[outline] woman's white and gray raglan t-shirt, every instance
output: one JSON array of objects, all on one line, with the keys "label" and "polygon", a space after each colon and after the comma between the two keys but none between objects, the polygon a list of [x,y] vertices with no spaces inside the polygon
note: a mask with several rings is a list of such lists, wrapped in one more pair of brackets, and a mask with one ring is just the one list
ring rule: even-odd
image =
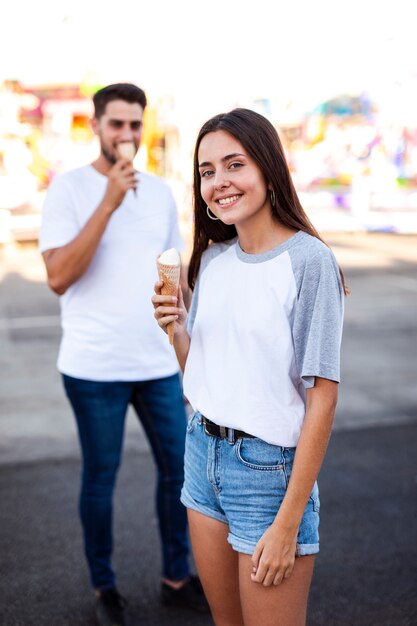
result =
[{"label": "woman's white and gray raglan t-shirt", "polygon": [[203,254],[188,318],[188,329],[191,340],[184,376],[184,392],[192,407],[217,424],[242,430],[273,444],[289,447],[297,445],[305,413],[306,388],[314,386],[315,376],[340,382],[340,350],[343,315],[343,292],[337,263],[331,250],[318,239],[300,230],[283,244],[263,254],[247,254],[240,247],[237,239],[211,245]]}]

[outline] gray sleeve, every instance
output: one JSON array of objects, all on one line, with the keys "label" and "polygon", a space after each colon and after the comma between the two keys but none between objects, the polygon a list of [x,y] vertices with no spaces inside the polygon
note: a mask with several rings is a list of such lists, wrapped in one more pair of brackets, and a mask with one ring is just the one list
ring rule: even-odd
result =
[{"label": "gray sleeve", "polygon": [[333,381],[340,382],[340,351],[344,304],[344,298],[338,266],[332,252],[323,243],[311,251],[301,268],[294,272],[296,280],[298,296],[293,319],[293,337],[297,369],[305,388],[313,387],[315,383],[315,377],[325,378]]}]

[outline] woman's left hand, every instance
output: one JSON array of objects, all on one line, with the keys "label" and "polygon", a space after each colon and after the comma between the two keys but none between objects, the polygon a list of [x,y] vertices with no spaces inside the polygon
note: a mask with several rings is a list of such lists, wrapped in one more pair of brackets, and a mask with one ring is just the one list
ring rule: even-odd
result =
[{"label": "woman's left hand", "polygon": [[296,545],[298,529],[287,529],[281,526],[276,520],[266,531],[262,536],[257,545],[254,553],[252,557],[253,570],[251,576],[252,581],[263,584],[266,587],[273,585],[279,585],[284,579],[289,578],[292,572],[294,565],[296,553]]}]

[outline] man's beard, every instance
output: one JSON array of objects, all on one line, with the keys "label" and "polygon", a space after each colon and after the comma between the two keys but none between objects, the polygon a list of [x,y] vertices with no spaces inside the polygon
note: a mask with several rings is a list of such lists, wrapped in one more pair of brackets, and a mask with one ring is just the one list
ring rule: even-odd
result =
[{"label": "man's beard", "polygon": [[101,151],[103,155],[110,164],[113,165],[117,162],[117,157],[112,154],[102,145],[101,146]]}]

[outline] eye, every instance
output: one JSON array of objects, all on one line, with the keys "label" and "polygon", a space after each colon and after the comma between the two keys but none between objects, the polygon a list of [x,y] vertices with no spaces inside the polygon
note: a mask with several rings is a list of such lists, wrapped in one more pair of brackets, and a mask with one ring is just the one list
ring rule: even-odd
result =
[{"label": "eye", "polygon": [[123,121],[119,120],[111,120],[110,119],[109,124],[113,129],[120,130],[123,126]]},{"label": "eye", "polygon": [[211,176],[214,173],[213,170],[206,170],[201,173],[201,177],[204,178]]},{"label": "eye", "polygon": [[237,169],[241,167],[243,167],[243,163],[238,162],[234,162],[229,165],[229,167],[232,169]]},{"label": "eye", "polygon": [[131,122],[130,126],[132,131],[136,131],[140,129],[142,125],[142,122],[140,121],[133,121],[135,122]]}]

